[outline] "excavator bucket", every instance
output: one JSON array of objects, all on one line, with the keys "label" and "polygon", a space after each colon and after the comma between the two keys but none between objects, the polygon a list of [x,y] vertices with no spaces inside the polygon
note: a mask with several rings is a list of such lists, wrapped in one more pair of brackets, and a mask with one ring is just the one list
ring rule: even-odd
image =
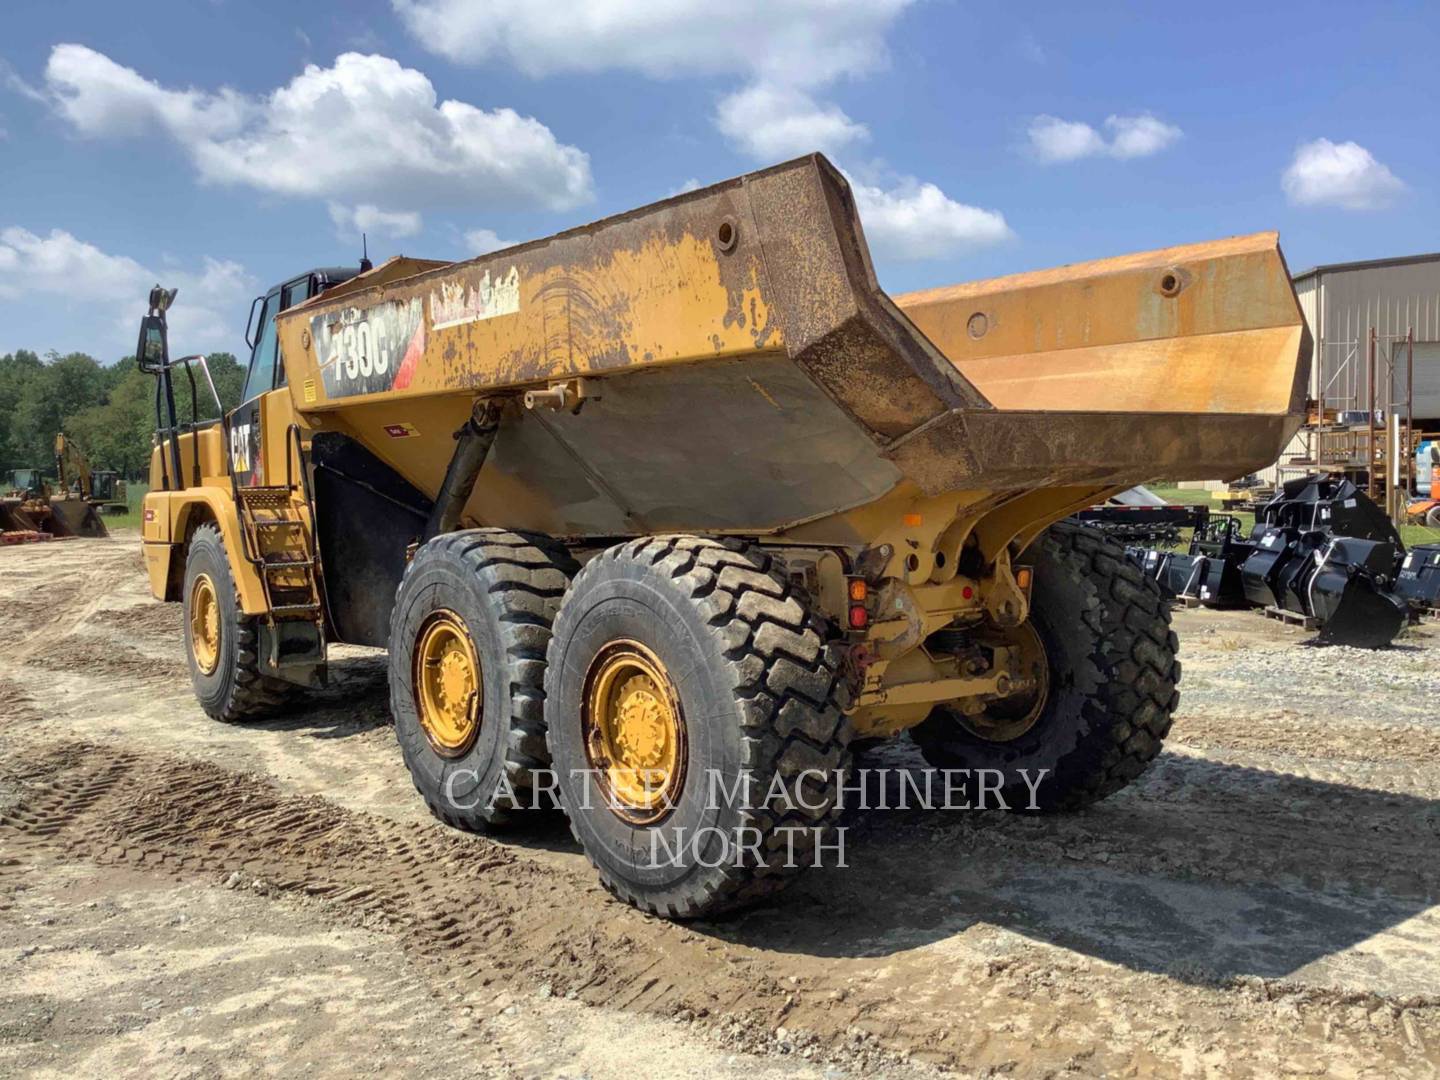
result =
[{"label": "excavator bucket", "polygon": [[1346,538],[1335,538],[1321,555],[1322,560],[1309,585],[1308,599],[1314,615],[1323,621],[1318,639],[1322,643],[1364,648],[1379,648],[1389,644],[1399,633],[1408,618],[1408,607],[1403,599],[1377,584],[1377,578],[1387,577],[1393,572],[1396,560],[1394,547],[1388,542]]},{"label": "excavator bucket", "polygon": [[106,527],[92,504],[81,498],[51,499],[49,506],[50,514],[50,531],[57,537],[103,538],[109,536]]},{"label": "excavator bucket", "polygon": [[92,505],[82,498],[55,499],[7,500],[0,502],[0,535],[4,535],[10,543],[28,540],[61,539],[74,537],[103,538],[108,536],[108,530]]},{"label": "excavator bucket", "polygon": [[1408,616],[1406,604],[1394,595],[1379,590],[1367,578],[1355,577],[1347,583],[1327,620],[1322,626],[1317,640],[1322,643],[1369,649],[1381,648],[1389,644],[1401,631]]}]

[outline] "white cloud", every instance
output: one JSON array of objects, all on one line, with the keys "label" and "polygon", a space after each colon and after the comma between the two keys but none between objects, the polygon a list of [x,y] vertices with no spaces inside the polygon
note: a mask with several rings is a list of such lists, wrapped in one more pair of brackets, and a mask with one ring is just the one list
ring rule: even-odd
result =
[{"label": "white cloud", "polygon": [[341,239],[353,239],[365,235],[399,238],[414,236],[420,232],[423,222],[420,213],[412,211],[384,211],[370,203],[351,206],[332,201],[326,207]]},{"label": "white cloud", "polygon": [[59,45],[53,50],[45,74],[48,96],[56,111],[84,136],[112,137],[165,134],[186,150],[202,180],[224,184],[243,184],[270,193],[362,203],[390,212],[421,206],[462,205],[481,199],[489,204],[567,209],[591,198],[590,164],[584,151],[560,143],[544,124],[503,107],[488,111],[458,100],[440,100],[426,75],[379,55],[341,54],[330,68],[313,65],[265,97],[248,97],[226,88],[215,91],[166,88],[82,45]]},{"label": "white cloud", "polygon": [[951,257],[1009,240],[1014,235],[1000,212],[971,206],[952,199],[934,184],[906,177],[890,189],[858,182],[854,177],[848,177],[854,195],[867,241],[876,255],[901,260],[916,260]]},{"label": "white cloud", "polygon": [[1047,162],[1063,162],[1103,153],[1106,147],[1104,140],[1094,128],[1083,122],[1067,121],[1048,115],[1042,115],[1033,119],[1028,128],[1028,135],[1032,149],[1041,160]]},{"label": "white cloud", "polygon": [[768,161],[793,157],[818,150],[832,154],[852,143],[869,137],[866,126],[852,121],[837,105],[817,102],[808,92],[796,87],[761,82],[751,85],[723,99],[717,109],[715,121],[719,131],[751,156]]},{"label": "white cloud", "polygon": [[1129,116],[1110,115],[1103,124],[1110,134],[1108,141],[1094,126],[1082,121],[1069,121],[1049,115],[1036,116],[1028,126],[1027,132],[1031,149],[1040,160],[1047,163],[1067,162],[1094,156],[1107,156],[1121,160],[1149,156],[1160,152],[1176,142],[1183,134],[1179,127],[1165,122],[1148,113]]},{"label": "white cloud", "polygon": [[703,186],[698,178],[691,177],[669,192],[667,198],[697,190]]},{"label": "white cloud", "polygon": [[502,239],[495,231],[487,228],[479,228],[465,232],[464,237],[465,243],[474,255],[481,255],[513,246],[519,241]]},{"label": "white cloud", "polygon": [[169,319],[175,348],[184,352],[204,350],[219,346],[233,347],[239,321],[257,288],[255,280],[236,262],[205,257],[198,268],[167,267],[160,271],[147,268],[129,256],[110,254],[62,229],[53,229],[45,237],[19,227],[0,228],[0,299],[15,300],[49,297],[61,300],[75,317],[93,320],[113,348],[130,349],[150,288],[157,283],[180,290]]},{"label": "white cloud", "polygon": [[1378,209],[1388,206],[1407,186],[1366,149],[1352,141],[1337,144],[1324,137],[1298,147],[1292,162],[1282,176],[1282,187],[1291,203],[1304,206],[1331,205],[1354,210]]},{"label": "white cloud", "polygon": [[731,75],[743,78],[746,85],[722,98],[714,116],[715,126],[745,154],[771,161],[817,150],[833,153],[868,137],[868,131],[835,104],[817,100],[812,92],[842,77],[864,75],[887,64],[886,34],[896,19],[914,0],[737,0],[720,5],[700,0],[552,0],[547,4],[518,5],[500,0],[392,0],[392,4],[414,37],[427,48],[454,61],[477,64],[500,58],[535,76],[561,71],[629,70],[655,78]]},{"label": "white cloud", "polygon": [[254,113],[255,105],[228,87],[212,93],[194,89],[170,90],[92,49],[72,43],[54,46],[45,69],[45,83],[56,111],[80,133],[87,136],[126,137],[153,134],[169,134],[184,142],[229,136],[241,128]]},{"label": "white cloud", "polygon": [[457,62],[474,64],[499,58],[534,76],[563,71],[631,70],[652,77],[737,74],[793,84],[814,85],[872,70],[886,63],[885,35],[893,21],[914,0],[735,0],[722,5],[704,0],[552,0],[544,4],[518,4],[510,0],[392,0],[392,5],[413,36],[429,50]]},{"label": "white cloud", "polygon": [[1151,156],[1167,148],[1179,139],[1182,134],[1180,127],[1163,122],[1149,113],[1130,117],[1110,116],[1105,122],[1112,135],[1109,153],[1119,159]]}]

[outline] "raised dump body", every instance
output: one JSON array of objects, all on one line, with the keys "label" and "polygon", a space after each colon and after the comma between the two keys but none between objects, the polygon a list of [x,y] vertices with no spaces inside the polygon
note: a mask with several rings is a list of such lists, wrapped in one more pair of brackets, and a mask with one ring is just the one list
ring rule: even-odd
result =
[{"label": "raised dump body", "polygon": [[[272,291],[263,308],[249,383],[261,390],[218,426],[163,435],[146,501],[146,558],[156,596],[185,600],[192,676],[206,711],[228,720],[272,708],[289,684],[318,681],[330,641],[387,646],[396,734],[417,786],[439,817],[471,827],[494,827],[544,791],[558,799],[606,884],[626,900],[671,916],[710,914],[763,894],[785,877],[777,846],[790,828],[824,831],[838,811],[850,740],[910,732],[933,765],[997,777],[993,791],[1041,810],[1081,806],[1124,786],[1157,754],[1177,700],[1176,644],[1158,590],[1102,536],[1059,521],[1072,511],[1146,479],[1232,477],[1272,463],[1301,421],[1308,352],[1303,322],[1273,233],[1239,238],[890,298],[878,287],[848,184],[815,155],[461,264],[393,260],[348,280],[313,274]],[[138,354],[165,379],[164,292],[156,291]],[[745,850],[716,861],[716,834]]]},{"label": "raised dump body", "polygon": [[[427,494],[437,491],[449,457],[447,443],[479,394],[538,388],[581,377],[591,401],[576,414],[513,411],[507,417],[466,516],[563,534],[617,534],[695,528],[770,532],[869,502],[906,483],[926,494],[1075,485],[1126,486],[1149,479],[1236,476],[1272,463],[1303,417],[1305,330],[1274,234],[1262,234],[890,298],[877,286],[848,186],[823,159],[813,156],[551,238],[423,273],[368,285],[366,274],[281,318],[280,331],[295,409],[355,438]],[[675,499],[676,469],[684,475],[685,498]]]}]

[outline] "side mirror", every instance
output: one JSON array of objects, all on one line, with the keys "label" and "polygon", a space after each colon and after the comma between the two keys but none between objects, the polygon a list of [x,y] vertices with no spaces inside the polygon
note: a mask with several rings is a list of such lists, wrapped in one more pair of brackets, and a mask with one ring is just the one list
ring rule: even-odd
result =
[{"label": "side mirror", "polygon": [[163,370],[168,362],[168,347],[166,325],[163,315],[147,315],[142,320],[136,351],[137,364],[140,370],[152,373],[157,373]]}]

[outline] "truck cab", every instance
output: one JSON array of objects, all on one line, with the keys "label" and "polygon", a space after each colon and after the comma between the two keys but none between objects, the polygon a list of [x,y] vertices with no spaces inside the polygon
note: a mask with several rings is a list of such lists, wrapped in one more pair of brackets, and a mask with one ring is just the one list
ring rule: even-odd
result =
[{"label": "truck cab", "polygon": [[[304,505],[278,493],[275,484],[298,493],[302,487],[296,463],[299,437],[277,341],[275,319],[281,313],[357,276],[364,267],[320,267],[286,279],[253,300],[245,336],[251,354],[239,405],[224,415],[202,355],[170,358],[165,313],[175,294],[158,287],[151,292],[150,309],[143,321],[136,354],[141,368],[157,376],[156,412],[157,428],[142,518],[143,549],[153,596],[174,601],[184,599],[187,552],[202,529],[222,543],[233,564],[233,580],[223,587],[214,582],[207,593],[217,605],[233,603],[243,612],[265,615],[257,628],[270,677],[311,683],[322,668],[324,650],[318,618],[305,616],[319,608]],[[190,421],[179,420],[176,393],[190,398]],[[207,395],[211,418],[197,419],[205,413]]]},{"label": "truck cab", "polygon": [[266,395],[287,385],[285,367],[280,358],[275,320],[279,314],[355,277],[361,269],[350,267],[326,267],[314,269],[278,284],[253,301],[245,338],[251,353],[240,404],[229,414],[230,447],[229,456],[236,479],[243,486],[260,486],[266,484],[268,455],[264,444]]}]

